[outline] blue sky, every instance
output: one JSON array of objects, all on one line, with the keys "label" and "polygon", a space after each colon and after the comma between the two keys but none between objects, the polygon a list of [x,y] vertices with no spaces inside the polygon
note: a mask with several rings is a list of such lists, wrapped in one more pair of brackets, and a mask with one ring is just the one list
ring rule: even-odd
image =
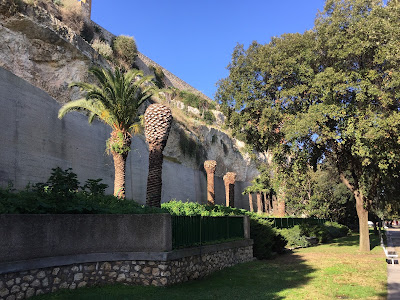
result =
[{"label": "blue sky", "polygon": [[249,0],[245,1],[233,0],[155,0],[151,1],[121,0],[108,1],[104,0],[92,0],[92,20],[116,35],[124,34],[135,38],[139,51],[211,98],[214,98],[217,81],[228,76],[226,68],[230,61],[233,50],[237,43],[244,44],[246,48],[254,39],[260,43],[268,43],[273,36],[279,36],[284,33],[303,32],[313,27],[315,17],[318,11],[323,9],[325,0]]}]

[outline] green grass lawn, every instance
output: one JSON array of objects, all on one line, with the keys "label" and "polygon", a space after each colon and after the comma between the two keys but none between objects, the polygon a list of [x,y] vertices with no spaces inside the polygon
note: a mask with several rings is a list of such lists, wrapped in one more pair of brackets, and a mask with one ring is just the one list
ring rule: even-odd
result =
[{"label": "green grass lawn", "polygon": [[129,286],[118,285],[101,287],[82,288],[74,291],[64,291],[32,298],[36,300],[55,299],[184,299],[188,300],[203,299],[386,299],[387,268],[383,251],[378,245],[378,239],[372,236],[372,247],[374,247],[370,253],[359,253],[358,248],[358,235],[341,238],[330,244],[295,250],[293,252],[277,256],[274,260],[256,261],[246,263],[217,272],[203,279],[165,288],[155,287]]}]

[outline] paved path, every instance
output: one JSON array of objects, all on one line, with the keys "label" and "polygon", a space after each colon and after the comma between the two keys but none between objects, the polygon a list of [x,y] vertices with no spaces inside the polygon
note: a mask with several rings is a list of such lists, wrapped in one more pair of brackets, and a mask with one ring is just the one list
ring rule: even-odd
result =
[{"label": "paved path", "polygon": [[[400,300],[400,264],[387,264],[388,282],[388,295],[387,300]],[[387,237],[388,237],[387,241],[388,251],[396,250],[397,253],[400,254],[400,228],[396,227],[397,228],[391,228],[387,229]]]}]

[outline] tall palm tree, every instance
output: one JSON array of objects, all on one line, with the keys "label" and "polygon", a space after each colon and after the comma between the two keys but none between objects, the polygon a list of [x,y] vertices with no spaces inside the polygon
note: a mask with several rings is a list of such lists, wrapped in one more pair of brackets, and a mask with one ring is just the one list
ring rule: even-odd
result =
[{"label": "tall palm tree", "polygon": [[146,140],[149,146],[149,169],[147,185],[146,204],[147,206],[160,207],[161,203],[162,179],[163,151],[166,145],[173,119],[171,111],[169,108],[161,104],[152,104],[147,109],[144,115]]},{"label": "tall palm tree", "polygon": [[127,156],[130,150],[132,135],[138,131],[139,125],[138,109],[141,104],[152,96],[156,90],[153,84],[149,84],[153,76],[143,76],[143,72],[137,69],[133,69],[125,73],[116,67],[115,71],[95,67],[88,70],[94,75],[98,82],[97,84],[92,84],[81,82],[74,82],[69,87],[77,87],[86,92],[85,98],[69,102],[62,106],[59,112],[58,116],[61,120],[69,111],[86,111],[88,114],[88,120],[90,124],[96,117],[108,125],[112,128],[111,135],[106,144],[108,152],[112,154],[114,162],[115,173],[114,188],[114,195],[121,198],[125,198],[125,172]]}]

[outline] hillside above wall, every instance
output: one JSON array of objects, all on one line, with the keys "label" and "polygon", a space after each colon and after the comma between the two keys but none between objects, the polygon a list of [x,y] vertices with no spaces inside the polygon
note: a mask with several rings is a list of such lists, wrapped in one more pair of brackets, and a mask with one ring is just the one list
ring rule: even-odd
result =
[{"label": "hillside above wall", "polygon": [[[70,82],[79,81],[92,82],[88,74],[88,69],[95,64],[104,67],[110,67],[109,63],[100,55],[81,37],[42,7],[29,5],[11,11],[9,3],[13,0],[1,0],[0,5],[0,66],[46,92],[58,102],[63,103],[80,97],[79,91],[68,88]],[[197,118],[195,109],[189,114],[190,108],[177,101],[170,101],[164,104],[171,106],[175,121],[164,154],[169,161],[199,170],[203,170],[203,162],[209,158],[217,161],[216,176],[222,176],[229,171],[238,173],[238,181],[248,182],[258,175],[256,164],[244,150],[244,144],[234,139],[221,129],[219,125],[223,120],[223,115],[215,109],[214,115],[221,120],[211,125],[206,124]],[[193,87],[188,84],[144,55],[139,53],[135,64],[147,74],[151,74],[150,66],[157,66],[161,67],[167,79],[168,85],[180,89],[184,89],[201,96],[207,98]],[[113,35],[99,26],[107,39],[112,39]],[[260,161],[267,161],[267,155],[258,154]],[[138,137],[144,141],[143,136]]]}]

